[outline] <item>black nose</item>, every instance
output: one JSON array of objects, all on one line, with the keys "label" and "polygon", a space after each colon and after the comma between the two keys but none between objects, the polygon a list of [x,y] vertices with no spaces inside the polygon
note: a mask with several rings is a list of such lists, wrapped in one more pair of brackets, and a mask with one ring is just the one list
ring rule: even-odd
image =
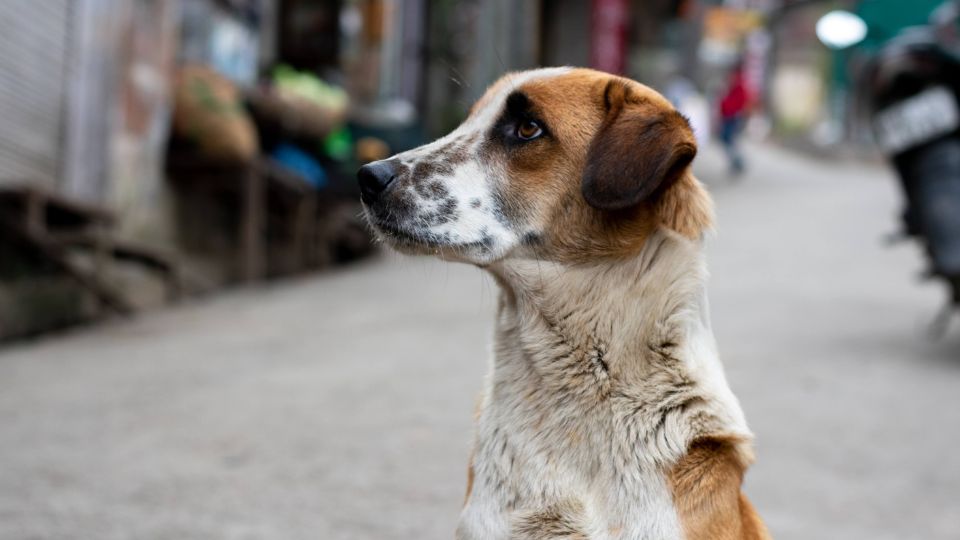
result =
[{"label": "black nose", "polygon": [[358,170],[357,175],[358,180],[361,191],[361,197],[364,202],[370,203],[376,200],[387,188],[396,177],[397,169],[395,160],[383,160],[373,162],[363,166]]}]

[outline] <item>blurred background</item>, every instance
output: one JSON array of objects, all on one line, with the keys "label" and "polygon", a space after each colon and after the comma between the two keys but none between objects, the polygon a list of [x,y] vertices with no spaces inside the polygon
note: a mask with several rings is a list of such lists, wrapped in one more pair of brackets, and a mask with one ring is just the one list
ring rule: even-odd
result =
[{"label": "blurred background", "polygon": [[473,406],[486,368],[496,286],[474,268],[379,253],[361,219],[354,173],[360,165],[427,142],[455,127],[489,84],[507,71],[550,65],[586,66],[632,77],[661,91],[691,120],[701,147],[694,167],[717,201],[718,233],[708,241],[714,325],[729,378],[757,435],[758,460],[745,487],[777,539],[960,539],[960,325],[950,319],[960,298],[960,21],[960,2],[946,0],[0,0],[0,539],[133,538],[451,538],[465,485]]}]

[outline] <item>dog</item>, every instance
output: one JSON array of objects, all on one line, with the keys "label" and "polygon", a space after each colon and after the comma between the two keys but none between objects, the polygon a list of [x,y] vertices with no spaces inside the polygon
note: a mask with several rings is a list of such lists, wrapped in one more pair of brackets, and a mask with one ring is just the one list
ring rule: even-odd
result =
[{"label": "dog", "polygon": [[433,143],[363,166],[358,173],[364,215],[380,240],[398,251],[473,264],[489,272],[499,286],[493,363],[478,409],[476,439],[467,476],[467,494],[456,532],[457,540],[548,539],[651,539],[722,540],[770,538],[767,530],[741,489],[743,474],[753,458],[751,435],[739,403],[727,385],[708,318],[702,239],[712,225],[712,200],[689,168],[698,148],[688,122],[656,91],[635,81],[583,68],[545,68],[505,75],[483,94],[457,129]]}]

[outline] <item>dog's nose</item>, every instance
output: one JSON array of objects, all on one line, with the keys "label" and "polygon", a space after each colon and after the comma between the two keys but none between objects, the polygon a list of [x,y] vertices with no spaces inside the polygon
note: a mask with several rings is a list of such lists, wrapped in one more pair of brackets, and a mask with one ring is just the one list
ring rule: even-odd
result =
[{"label": "dog's nose", "polygon": [[397,169],[395,160],[382,160],[370,163],[363,166],[357,171],[357,176],[361,192],[361,197],[364,202],[370,203],[376,200],[387,188],[396,177]]}]

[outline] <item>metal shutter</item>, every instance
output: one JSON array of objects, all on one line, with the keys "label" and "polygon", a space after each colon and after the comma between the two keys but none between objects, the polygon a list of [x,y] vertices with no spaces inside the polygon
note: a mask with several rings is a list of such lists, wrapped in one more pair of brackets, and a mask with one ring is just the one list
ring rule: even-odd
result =
[{"label": "metal shutter", "polygon": [[54,186],[60,171],[61,141],[61,127],[64,105],[64,88],[70,9],[70,0],[3,0],[0,4],[0,184],[26,181]]}]

